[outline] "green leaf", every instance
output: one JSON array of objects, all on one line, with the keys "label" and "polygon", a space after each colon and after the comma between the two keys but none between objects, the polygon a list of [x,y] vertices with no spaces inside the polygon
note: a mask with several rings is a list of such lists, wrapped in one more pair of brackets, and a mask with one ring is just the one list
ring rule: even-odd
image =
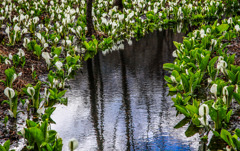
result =
[{"label": "green leaf", "polygon": [[192,114],[190,115],[198,114],[198,108],[193,105],[189,105],[189,103],[186,107],[186,109]]},{"label": "green leaf", "polygon": [[217,131],[213,131],[213,134],[217,137],[221,136],[220,135]]},{"label": "green leaf", "polygon": [[6,150],[7,151],[10,149],[10,140],[8,140],[3,144],[5,145],[3,145]]},{"label": "green leaf", "polygon": [[164,77],[165,81],[169,82],[167,83],[172,83],[172,82],[171,78],[165,75]]},{"label": "green leaf", "polygon": [[181,71],[181,70],[179,66],[175,65],[172,63],[166,63],[163,65],[163,69],[166,70],[172,70],[170,71],[175,70],[179,72]]},{"label": "green leaf", "polygon": [[37,125],[38,124],[33,121],[29,120],[26,121],[27,127],[36,127]]},{"label": "green leaf", "polygon": [[186,117],[182,120],[176,125],[173,127],[177,129],[182,127],[187,124],[187,123],[191,121],[191,119]]},{"label": "green leaf", "polygon": [[240,138],[240,129],[237,128],[235,131],[236,135]]},{"label": "green leaf", "polygon": [[188,103],[191,98],[191,96],[189,96],[185,98],[183,102],[184,105]]},{"label": "green leaf", "polygon": [[54,143],[55,141],[57,132],[54,130],[49,130],[48,133],[49,134],[48,137],[48,142],[50,143]]},{"label": "green leaf", "polygon": [[174,44],[177,49],[180,50],[180,48],[182,44],[175,41],[173,41]]},{"label": "green leaf", "polygon": [[39,147],[44,141],[44,135],[42,131],[36,127],[31,127],[30,129],[29,127],[29,132],[31,136],[32,136],[34,140],[38,145]]},{"label": "green leaf", "polygon": [[203,71],[206,69],[208,63],[210,58],[210,54],[207,54],[202,60],[200,66],[200,70]]},{"label": "green leaf", "polygon": [[231,115],[232,115],[232,110],[231,110],[227,113],[226,118],[226,123],[229,123]]},{"label": "green leaf", "polygon": [[184,106],[179,105],[175,105],[175,106],[179,112],[185,115],[186,117],[190,117],[190,114],[189,113]]},{"label": "green leaf", "polygon": [[221,33],[224,31],[228,30],[229,26],[228,24],[222,24],[217,27],[217,28],[220,34]]},{"label": "green leaf", "polygon": [[40,128],[43,134],[44,140],[45,141],[47,141],[47,133],[48,123],[48,119],[47,119],[42,123]]},{"label": "green leaf", "polygon": [[181,73],[181,77],[184,90],[186,93],[189,92],[189,83],[186,77],[182,74]]},{"label": "green leaf", "polygon": [[190,137],[194,135],[199,132],[199,129],[201,128],[197,127],[191,123],[188,128],[185,132],[185,135],[188,137]]},{"label": "green leaf", "polygon": [[228,145],[232,146],[233,144],[232,137],[230,133],[231,132],[226,131],[228,130],[222,129],[221,132],[220,137],[221,135],[221,137]]},{"label": "green leaf", "polygon": [[65,91],[62,91],[58,93],[58,97],[61,97],[65,94],[67,90],[63,90]]},{"label": "green leaf", "polygon": [[240,104],[240,94],[236,93],[233,93],[233,95],[236,101]]},{"label": "green leaf", "polygon": [[209,66],[212,67],[214,67],[214,65],[218,58],[218,56],[217,56],[213,58],[209,61]]},{"label": "green leaf", "polygon": [[58,47],[54,49],[54,54],[58,54],[56,55],[60,56],[62,49],[61,47]]},{"label": "green leaf", "polygon": [[238,150],[240,150],[240,141],[238,141],[238,138],[235,134],[232,138],[233,142],[237,149]]},{"label": "green leaf", "polygon": [[187,49],[187,50],[191,50],[191,42],[188,40],[183,40],[184,47],[188,48]]},{"label": "green leaf", "polygon": [[233,72],[227,69],[227,73],[229,74],[227,74],[230,80],[234,83],[235,83],[236,77]]},{"label": "green leaf", "polygon": [[3,151],[7,151],[1,144],[0,146],[0,150]]},{"label": "green leaf", "polygon": [[38,57],[38,59],[41,55],[42,51],[40,45],[36,44],[34,46],[35,53]]}]

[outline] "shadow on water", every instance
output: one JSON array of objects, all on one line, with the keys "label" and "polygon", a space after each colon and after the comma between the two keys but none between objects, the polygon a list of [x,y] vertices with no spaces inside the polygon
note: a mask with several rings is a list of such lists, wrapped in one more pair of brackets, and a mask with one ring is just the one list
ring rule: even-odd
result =
[{"label": "shadow on water", "polygon": [[79,73],[74,80],[69,81],[71,88],[66,94],[69,99],[68,106],[59,105],[54,113],[53,118],[57,124],[52,126],[59,134],[63,139],[64,146],[63,150],[67,150],[68,139],[75,138],[79,141],[79,146],[77,150],[107,150],[168,150],[198,150],[199,142],[198,134],[188,139],[184,134],[186,127],[177,130],[173,128],[184,116],[176,116],[176,112],[172,105],[171,97],[168,95],[168,91],[164,77],[168,73],[162,69],[163,64],[167,62],[173,62],[172,53],[174,49],[173,41],[182,42],[183,34],[175,34],[170,30],[160,32],[155,32],[146,36],[138,42],[134,41],[132,46],[125,44],[125,50],[113,52],[105,56],[101,54],[96,55],[94,59],[87,61],[81,74]]}]

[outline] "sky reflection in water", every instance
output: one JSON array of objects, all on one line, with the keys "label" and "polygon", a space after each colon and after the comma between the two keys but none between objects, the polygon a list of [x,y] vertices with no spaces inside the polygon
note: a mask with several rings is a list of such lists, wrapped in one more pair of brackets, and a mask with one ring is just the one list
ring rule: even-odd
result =
[{"label": "sky reflection in water", "polygon": [[167,31],[155,32],[138,41],[133,43],[133,47],[125,45],[125,50],[113,52],[105,56],[97,55],[93,60],[86,63],[82,72],[77,75],[75,79],[70,81],[71,88],[66,94],[69,99],[69,105],[66,107],[59,104],[52,117],[57,124],[52,126],[59,134],[63,138],[64,148],[63,150],[67,150],[68,139],[75,138],[79,141],[78,151],[107,150],[120,150],[118,151],[130,150],[197,150],[198,146],[198,135],[187,139],[184,133],[187,127],[176,129],[172,128],[184,117],[182,116],[176,117],[176,112],[172,105],[171,97],[167,96],[168,92],[165,86],[164,76],[168,73],[162,69],[164,63],[173,61],[172,52],[175,49],[172,41],[182,41],[183,34],[175,34],[170,30]]}]

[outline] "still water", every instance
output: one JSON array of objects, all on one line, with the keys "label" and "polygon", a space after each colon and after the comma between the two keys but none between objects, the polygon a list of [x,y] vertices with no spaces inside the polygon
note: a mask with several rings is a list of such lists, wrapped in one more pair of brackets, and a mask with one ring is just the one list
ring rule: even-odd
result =
[{"label": "still water", "polygon": [[184,133],[187,127],[176,129],[172,128],[184,117],[182,116],[176,117],[176,110],[172,107],[173,103],[168,95],[168,91],[164,77],[167,73],[162,67],[164,63],[173,62],[172,52],[175,48],[172,41],[181,42],[184,34],[176,34],[169,30],[167,31],[155,32],[146,36],[138,42],[134,41],[132,47],[126,44],[124,50],[113,52],[104,56],[100,53],[92,60],[87,62],[84,67],[73,80],[69,81],[71,87],[66,94],[69,100],[68,106],[58,105],[58,106],[52,117],[57,124],[52,126],[59,134],[63,139],[64,146],[63,151],[68,151],[68,140],[75,137],[79,142],[79,146],[76,151],[91,151],[100,150],[109,151],[142,150],[171,151],[180,150],[184,151],[189,150],[198,150],[199,144],[199,138],[198,134],[188,139]]}]

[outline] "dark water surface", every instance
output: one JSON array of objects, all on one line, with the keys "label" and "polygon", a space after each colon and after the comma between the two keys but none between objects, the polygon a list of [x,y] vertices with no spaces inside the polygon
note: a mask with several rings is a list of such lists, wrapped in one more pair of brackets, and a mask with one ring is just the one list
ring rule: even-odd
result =
[{"label": "dark water surface", "polygon": [[69,99],[68,106],[57,105],[58,106],[52,117],[57,124],[52,126],[59,134],[63,139],[64,146],[63,151],[68,150],[68,140],[75,137],[79,142],[78,151],[90,151],[99,150],[110,151],[115,150],[119,151],[132,150],[164,150],[171,151],[180,150],[184,151],[189,150],[198,150],[199,143],[198,134],[188,139],[184,134],[186,127],[179,129],[172,128],[184,117],[182,116],[176,117],[176,112],[170,97],[168,94],[168,90],[165,86],[164,76],[168,73],[161,68],[165,62],[173,62],[172,52],[175,48],[172,41],[182,42],[183,34],[175,34],[170,30],[167,31],[155,32],[149,35],[137,42],[133,42],[132,46],[125,45],[125,50],[113,52],[104,56],[101,54],[97,55],[93,60],[86,63],[81,73],[77,74],[76,79],[69,81],[71,88],[66,94]]}]

